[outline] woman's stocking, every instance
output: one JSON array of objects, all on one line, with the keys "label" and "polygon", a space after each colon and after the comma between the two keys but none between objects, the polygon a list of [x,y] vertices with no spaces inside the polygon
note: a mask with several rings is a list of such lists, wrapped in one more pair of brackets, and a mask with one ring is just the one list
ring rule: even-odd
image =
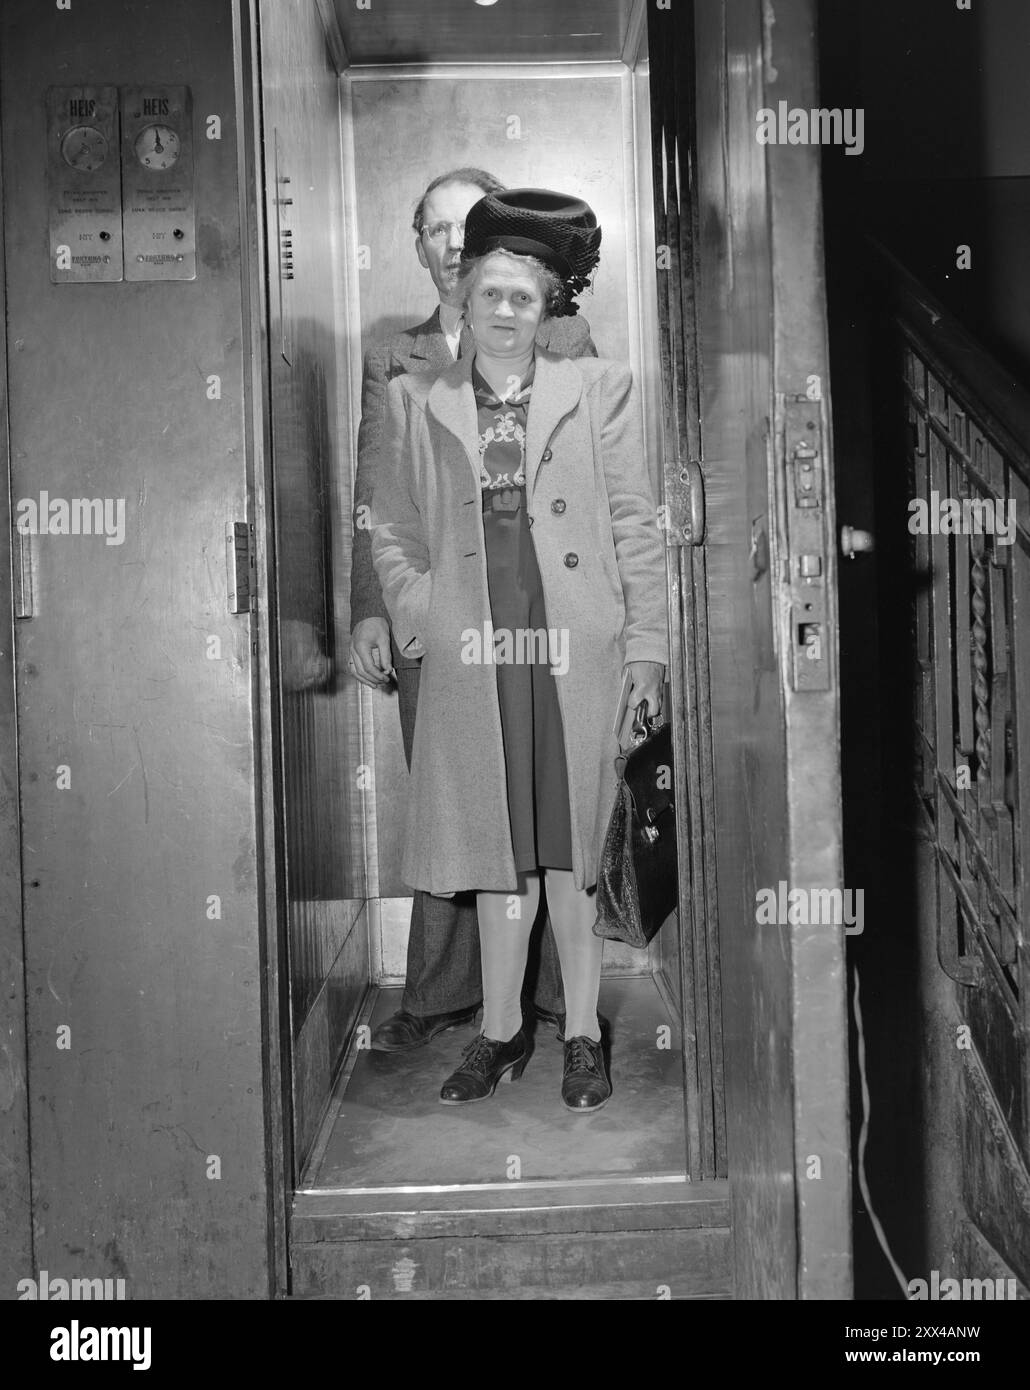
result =
[{"label": "woman's stocking", "polygon": [[517,893],[477,892],[477,909],[480,939],[484,1006],[482,1030],[487,1037],[499,1041],[509,1041],[523,1024],[521,1001],[530,938],[539,903],[539,877],[535,872],[520,876],[522,891]]},{"label": "woman's stocking", "polygon": [[597,1018],[597,1007],[601,971],[603,940],[593,934],[592,927],[597,915],[595,893],[574,888],[573,873],[567,870],[545,869],[547,903],[561,966],[566,1008],[565,1037],[585,1036],[595,1041],[601,1039]]}]

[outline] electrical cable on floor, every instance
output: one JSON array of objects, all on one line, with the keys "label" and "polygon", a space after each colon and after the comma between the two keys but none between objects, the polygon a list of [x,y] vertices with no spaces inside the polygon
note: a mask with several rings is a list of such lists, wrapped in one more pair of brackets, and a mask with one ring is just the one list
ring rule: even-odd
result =
[{"label": "electrical cable on floor", "polygon": [[865,1043],[859,995],[859,974],[857,966],[853,965],[854,981],[853,1006],[857,1035],[858,1068],[861,1086],[862,1120],[858,1142],[857,1168],[860,1190],[879,1243],[903,1292],[906,1301],[910,1300],[909,1284],[892,1253],[883,1227],[873,1207],[865,1173],[865,1152],[868,1136],[870,1113],[870,1101],[865,1062]]}]

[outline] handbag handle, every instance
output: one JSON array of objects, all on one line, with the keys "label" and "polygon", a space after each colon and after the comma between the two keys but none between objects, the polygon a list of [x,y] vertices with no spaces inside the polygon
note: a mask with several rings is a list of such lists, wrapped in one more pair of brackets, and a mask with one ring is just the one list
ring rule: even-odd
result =
[{"label": "handbag handle", "polygon": [[[645,698],[635,708],[631,734],[633,747],[637,747],[648,739],[656,730],[648,726],[659,723],[659,715],[652,719],[648,717],[649,704]],[[614,765],[618,778],[622,779],[626,765],[627,753],[620,750],[614,760]]]},{"label": "handbag handle", "polygon": [[649,705],[645,698],[636,706],[632,728],[633,743],[638,744],[644,741],[652,731],[649,726],[654,720],[649,717]]}]

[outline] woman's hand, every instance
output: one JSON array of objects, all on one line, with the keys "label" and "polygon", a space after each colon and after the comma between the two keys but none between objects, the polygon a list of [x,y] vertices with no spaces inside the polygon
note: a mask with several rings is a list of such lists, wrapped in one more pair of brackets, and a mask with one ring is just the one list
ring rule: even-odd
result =
[{"label": "woman's hand", "polygon": [[619,735],[619,749],[626,749],[632,744],[632,729],[637,707],[642,701],[647,701],[647,717],[652,718],[661,712],[663,686],[665,677],[665,666],[660,663],[638,661],[627,663],[625,670],[631,681],[626,712]]}]

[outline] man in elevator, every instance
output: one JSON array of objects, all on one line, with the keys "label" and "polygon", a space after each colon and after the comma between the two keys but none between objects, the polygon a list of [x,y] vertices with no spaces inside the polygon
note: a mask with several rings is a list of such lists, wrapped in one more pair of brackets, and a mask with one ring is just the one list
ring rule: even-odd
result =
[{"label": "man in elevator", "polygon": [[[483,195],[503,191],[501,182],[481,169],[465,167],[434,177],[417,204],[413,222],[417,258],[431,278],[438,295],[438,306],[427,320],[372,347],[365,356],[354,504],[355,526],[351,573],[351,669],[358,680],[371,688],[383,688],[396,677],[404,754],[410,770],[421,659],[404,657],[393,642],[387,611],[372,561],[368,522],[384,423],[387,386],[392,378],[408,373],[440,373],[468,350],[469,338],[457,285],[467,212]],[[400,1010],[376,1029],[371,1046],[379,1051],[402,1051],[424,1044],[441,1031],[473,1021],[483,996],[475,898],[469,894],[446,898],[419,891],[414,894],[408,948],[405,986]],[[564,1022],[564,1003],[557,955],[549,921],[543,931],[533,1004],[538,1017],[556,1026],[560,1037]],[[580,315],[543,321],[537,340],[541,346],[567,357],[598,356],[585,320]]]}]

